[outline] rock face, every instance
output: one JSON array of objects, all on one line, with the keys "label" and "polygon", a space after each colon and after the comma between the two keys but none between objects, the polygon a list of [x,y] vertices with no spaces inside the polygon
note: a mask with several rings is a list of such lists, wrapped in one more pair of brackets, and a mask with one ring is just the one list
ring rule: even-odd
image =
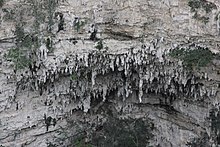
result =
[{"label": "rock face", "polygon": [[[0,25],[0,70],[0,146],[12,147],[29,146],[38,146],[42,147],[51,145],[70,146],[68,142],[57,142],[56,138],[61,130],[70,130],[69,121],[80,122],[91,124],[95,122],[94,118],[98,117],[105,120],[107,111],[111,111],[111,115],[122,118],[144,118],[150,120],[154,126],[152,130],[154,137],[150,139],[149,145],[166,147],[173,146],[216,146],[220,144],[219,125],[219,92],[220,70],[218,54],[220,41],[219,36],[220,2],[216,0],[100,0],[43,0],[37,1],[27,0],[21,1],[11,0],[0,1],[1,20]],[[215,58],[205,67],[187,69],[184,65],[182,60],[170,57],[170,52],[178,48],[207,48],[215,54]]]}]

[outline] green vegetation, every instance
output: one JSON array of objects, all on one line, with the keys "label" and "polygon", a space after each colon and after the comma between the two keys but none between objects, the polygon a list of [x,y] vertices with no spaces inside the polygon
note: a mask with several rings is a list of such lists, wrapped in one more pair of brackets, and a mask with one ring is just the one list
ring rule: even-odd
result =
[{"label": "green vegetation", "polygon": [[70,75],[70,80],[75,81],[77,78],[77,74],[76,73],[72,73],[71,77]]},{"label": "green vegetation", "polygon": [[40,2],[35,1],[31,0],[26,0],[26,3],[29,3],[31,7],[30,6],[30,10],[31,8],[30,13],[33,17],[34,15],[34,30],[37,32],[35,33],[39,32],[40,26],[40,24],[47,22],[47,30],[50,34],[52,30],[52,26],[54,25],[53,17],[57,6],[58,6],[59,0],[44,0]]},{"label": "green vegetation", "polygon": [[4,0],[0,0],[0,9],[4,4]]},{"label": "green vegetation", "polygon": [[220,130],[220,114],[219,109],[215,108],[217,109],[212,109],[210,112],[210,117],[209,117],[211,121],[211,130],[215,133],[219,140],[218,140],[220,144],[220,134],[218,133]]},{"label": "green vegetation", "polygon": [[199,8],[200,10],[200,8],[205,10],[207,14],[208,13],[210,12],[214,9],[217,9],[217,7],[214,3],[210,2],[209,2],[206,0],[189,0],[188,5],[191,9],[192,12],[196,12]]},{"label": "green vegetation", "polygon": [[152,124],[145,120],[141,119],[134,119],[130,118],[126,119],[121,119],[111,117],[103,124],[103,128],[101,132],[97,132],[93,133],[92,138],[92,144],[96,146],[115,147],[146,147],[147,144],[148,146],[149,141],[153,136],[154,135],[150,132],[154,129],[153,124]]},{"label": "green vegetation", "polygon": [[152,132],[154,128],[154,124],[143,118],[137,119],[128,118],[122,119],[111,116],[106,118],[107,120],[101,124],[97,125],[99,124],[91,123],[91,124],[79,121],[80,122],[74,121],[68,122],[69,128],[68,130],[61,128],[62,131],[60,131],[59,136],[53,141],[58,145],[56,146],[60,146],[83,147],[145,147],[149,144],[149,140],[152,139],[153,135]]},{"label": "green vegetation", "polygon": [[99,50],[103,49],[104,45],[103,47],[103,42],[104,41],[100,40],[96,43],[98,44],[94,47]]},{"label": "green vegetation", "polygon": [[9,54],[8,52],[7,58],[12,60],[13,61],[15,65],[15,69],[17,70],[20,69],[24,69],[24,68],[29,66],[29,65],[33,62],[28,58],[27,57],[20,49],[16,48],[12,48],[9,50]]},{"label": "green vegetation", "polygon": [[202,16],[197,13],[196,12],[193,16],[193,18],[202,22],[206,24],[209,22],[209,17],[205,16]]},{"label": "green vegetation", "polygon": [[47,145],[47,147],[57,147],[57,146],[50,142],[48,142]]},{"label": "green vegetation", "polygon": [[[207,147],[214,143],[216,144],[220,144],[220,133],[219,135],[220,129],[220,115],[219,108],[217,107],[210,109],[210,113],[208,118],[211,126],[211,130],[210,137],[207,133],[203,133],[202,132],[201,137],[197,138],[195,138],[190,142],[187,143],[187,146],[192,147]],[[212,141],[212,142],[210,141],[211,139]]]},{"label": "green vegetation", "polygon": [[191,69],[193,69],[193,67],[205,67],[208,63],[212,62],[211,61],[214,57],[211,51],[206,48],[191,49],[187,49],[179,48],[171,51],[170,54],[171,57],[179,59],[183,61],[183,65],[188,68]]},{"label": "green vegetation", "polygon": [[53,51],[53,43],[51,39],[49,38],[47,38],[45,42],[46,42],[46,46],[50,53],[51,52]]},{"label": "green vegetation", "polygon": [[201,137],[195,138],[191,141],[187,143],[187,146],[192,147],[208,147],[212,145],[210,144],[220,144],[220,133],[219,135],[220,129],[220,114],[219,107],[215,107],[210,110],[209,117],[206,119],[210,120],[207,122],[210,122],[211,130],[210,134],[209,136],[206,132],[201,134]]},{"label": "green vegetation", "polygon": [[23,40],[25,36],[24,29],[21,23],[19,24],[17,24],[15,28],[15,32],[16,38],[17,43],[21,43]]},{"label": "green vegetation", "polygon": [[[215,143],[220,144],[220,132],[219,134],[220,130],[220,114],[219,107],[215,107],[211,109],[210,112],[209,119],[211,123],[211,132],[212,130],[211,134],[213,135],[211,135],[212,141],[213,139]],[[210,138],[210,137],[208,138],[209,140]]]},{"label": "green vegetation", "polygon": [[57,122],[57,120],[56,119],[51,117],[52,116],[47,117],[45,113],[44,116],[44,121],[46,125],[46,131],[48,131],[50,126],[52,125],[55,126]]},{"label": "green vegetation", "polygon": [[83,21],[78,18],[78,20],[75,20],[74,25],[75,30],[78,32],[79,32],[82,27],[86,25],[85,24],[88,22],[84,21]]},{"label": "green vegetation", "polygon": [[192,12],[194,13],[193,18],[197,20],[202,21],[204,23],[208,23],[209,21],[209,17],[207,16],[202,16],[199,14],[198,13],[199,10],[202,9],[206,12],[206,15],[212,11],[213,9],[217,9],[217,7],[214,3],[210,2],[209,2],[206,0],[190,0],[188,1],[188,5],[191,9],[191,13]]},{"label": "green vegetation", "polygon": [[58,5],[58,1],[52,0],[47,0],[45,6],[46,4],[46,8],[48,15],[48,30],[47,28],[48,32],[51,32],[52,30],[52,26],[54,25],[53,16],[55,12],[56,8]]},{"label": "green vegetation", "polygon": [[13,9],[9,9],[3,8],[2,10],[4,14],[3,17],[4,20],[11,20],[15,19],[15,13]]},{"label": "green vegetation", "polygon": [[[65,21],[64,20],[63,13],[59,12],[56,12],[55,15],[56,19],[57,18],[59,18],[58,29],[57,33],[62,30],[64,30]],[[58,17],[58,16],[59,16],[60,17]]]},{"label": "green vegetation", "polygon": [[200,138],[194,138],[192,141],[187,143],[186,145],[189,147],[206,147],[210,146],[209,143],[209,139],[210,139],[207,133],[203,133]]},{"label": "green vegetation", "polygon": [[93,147],[90,143],[86,143],[84,138],[81,136],[78,138],[73,142],[72,146],[77,147]]},{"label": "green vegetation", "polygon": [[16,70],[23,69],[29,66],[33,61],[33,60],[30,56],[32,52],[32,50],[31,50],[34,46],[37,47],[38,47],[38,39],[35,38],[30,35],[26,35],[24,32],[23,26],[19,25],[17,25],[15,30],[16,42],[16,46],[15,48],[11,48],[6,56],[9,59],[14,62]]},{"label": "green vegetation", "polygon": [[[58,1],[50,0],[44,0],[39,2],[37,1],[30,0],[26,0],[25,5],[21,1],[18,5],[17,4],[13,10],[8,9],[4,9],[2,10],[4,14],[4,19],[7,20],[14,21],[16,25],[15,28],[14,34],[15,36],[16,46],[10,49],[8,54],[5,57],[14,62],[15,68],[17,70],[22,69],[27,67],[34,62],[38,58],[36,53],[38,48],[41,46],[40,42],[44,42],[46,45],[47,49],[51,52],[53,51],[53,43],[52,39],[54,35],[52,33],[52,27],[54,23],[53,19],[56,8],[58,6],[59,0]],[[32,28],[30,28],[27,26],[24,18],[28,18],[30,17],[34,18],[32,23],[30,21]],[[42,24],[47,25],[47,29],[45,29],[39,26]],[[40,38],[44,38],[44,36],[48,36],[46,40],[40,40]],[[28,29],[25,30],[26,26]],[[2,2],[1,0],[0,3]]]}]

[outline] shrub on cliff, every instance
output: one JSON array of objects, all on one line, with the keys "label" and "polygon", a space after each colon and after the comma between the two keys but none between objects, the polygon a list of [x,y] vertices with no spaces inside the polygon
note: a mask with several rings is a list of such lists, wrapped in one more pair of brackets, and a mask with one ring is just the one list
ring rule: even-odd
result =
[{"label": "shrub on cliff", "polygon": [[17,70],[20,69],[24,69],[24,68],[29,66],[31,63],[31,59],[27,58],[27,57],[20,49],[16,48],[11,48],[9,51],[9,52],[6,57],[12,61],[13,61],[15,65],[15,69]]},{"label": "shrub on cliff", "polygon": [[[70,124],[68,131],[65,129],[59,133],[60,135],[56,138],[54,143],[58,146],[62,146],[79,147],[145,147],[149,144],[149,140],[153,138],[153,136],[152,132],[154,129],[154,124],[147,119],[143,118],[136,119],[130,118],[128,118],[122,119],[111,116],[106,118],[106,121],[100,124],[93,124],[95,123],[90,124],[81,122],[68,122],[72,124]],[[61,143],[63,144],[58,144]]]},{"label": "shrub on cliff", "polygon": [[183,65],[188,68],[191,69],[193,69],[195,67],[199,68],[200,67],[204,67],[209,63],[210,63],[214,56],[210,50],[206,48],[198,47],[199,48],[191,49],[178,48],[171,51],[170,54],[171,57],[179,59],[183,61]]},{"label": "shrub on cliff", "polygon": [[100,130],[93,133],[92,142],[93,145],[99,147],[97,146],[114,147],[144,147],[149,144],[149,140],[154,136],[151,132],[153,129],[153,125],[147,121],[142,119],[134,119],[130,118],[126,119],[122,119],[114,118],[110,117],[103,125],[101,129]]},{"label": "shrub on cliff", "polygon": [[[191,12],[193,12],[194,13],[193,18],[204,23],[208,23],[210,18],[208,15],[213,9],[217,9],[217,5],[216,7],[215,3],[207,1],[208,0],[189,0],[188,3],[189,8],[190,6]],[[203,9],[205,12],[206,13],[201,15],[199,12],[202,11]]]}]

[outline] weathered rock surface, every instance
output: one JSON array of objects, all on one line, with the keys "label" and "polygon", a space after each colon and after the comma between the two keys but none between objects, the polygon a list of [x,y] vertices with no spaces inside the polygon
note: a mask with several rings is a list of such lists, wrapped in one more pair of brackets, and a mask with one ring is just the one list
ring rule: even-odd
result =
[{"label": "weathered rock surface", "polygon": [[[220,2],[216,0],[208,0],[216,6],[208,12],[204,12],[203,8],[198,9],[198,12],[192,12],[187,0],[73,0],[60,0],[53,9],[45,4],[41,6],[44,1],[29,1],[5,0],[4,4],[0,9],[1,13],[0,28],[0,115],[0,145],[8,147],[15,146],[36,146],[45,147],[48,142],[52,142],[60,127],[68,129],[68,119],[83,120],[83,116],[91,123],[96,115],[103,115],[98,110],[106,103],[111,103],[117,116],[138,118],[143,117],[149,118],[153,122],[155,129],[152,133],[156,136],[149,142],[153,146],[185,146],[195,138],[201,137],[205,132],[209,137],[208,145],[217,146],[220,142],[211,128],[210,112],[214,108],[219,108],[219,85],[220,78],[219,74],[220,68],[218,59],[213,60],[208,66],[191,71],[184,68],[181,61],[170,57],[169,53],[173,48],[194,46],[207,47],[214,53],[219,53],[219,22]],[[15,70],[13,62],[5,56],[10,49],[18,45],[16,29],[19,23],[24,29],[24,33],[31,36],[37,36],[40,44],[29,56],[33,61],[27,68]],[[207,23],[193,17],[197,13],[209,19]],[[53,50],[49,50],[47,42],[48,37]],[[40,16],[41,12],[48,17],[42,19]],[[100,39],[103,47],[98,46]],[[83,111],[77,116],[78,111]]]}]

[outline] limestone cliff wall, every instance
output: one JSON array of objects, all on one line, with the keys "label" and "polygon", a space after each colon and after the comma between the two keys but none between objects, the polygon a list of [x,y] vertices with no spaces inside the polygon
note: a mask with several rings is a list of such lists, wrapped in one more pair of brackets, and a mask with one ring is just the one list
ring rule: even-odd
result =
[{"label": "limestone cliff wall", "polygon": [[[219,143],[217,136],[213,133],[210,112],[219,105],[219,59],[215,59],[205,67],[191,71],[183,67],[182,61],[169,56],[169,52],[176,48],[200,47],[209,49],[215,54],[219,52],[220,1],[216,0],[203,1],[204,5],[198,7],[191,5],[188,0],[59,0],[55,2],[48,0],[33,1],[29,0],[5,0],[0,9],[0,79],[0,145],[8,147],[33,146],[47,147],[48,142],[54,142],[55,137],[62,127],[68,129],[68,120],[93,122],[93,117],[99,116],[103,117],[99,110],[107,101],[117,116],[138,118],[143,117],[149,118],[153,123],[155,128],[153,132],[154,138],[150,140],[150,145],[166,147],[173,146],[184,146],[195,138],[202,138],[204,134],[208,134],[207,146],[215,145]],[[55,120],[54,126],[47,123],[48,118]],[[22,61],[28,57],[28,65]],[[13,49],[19,50],[18,55],[14,53]],[[9,52],[13,54],[13,58],[8,57]]]}]

